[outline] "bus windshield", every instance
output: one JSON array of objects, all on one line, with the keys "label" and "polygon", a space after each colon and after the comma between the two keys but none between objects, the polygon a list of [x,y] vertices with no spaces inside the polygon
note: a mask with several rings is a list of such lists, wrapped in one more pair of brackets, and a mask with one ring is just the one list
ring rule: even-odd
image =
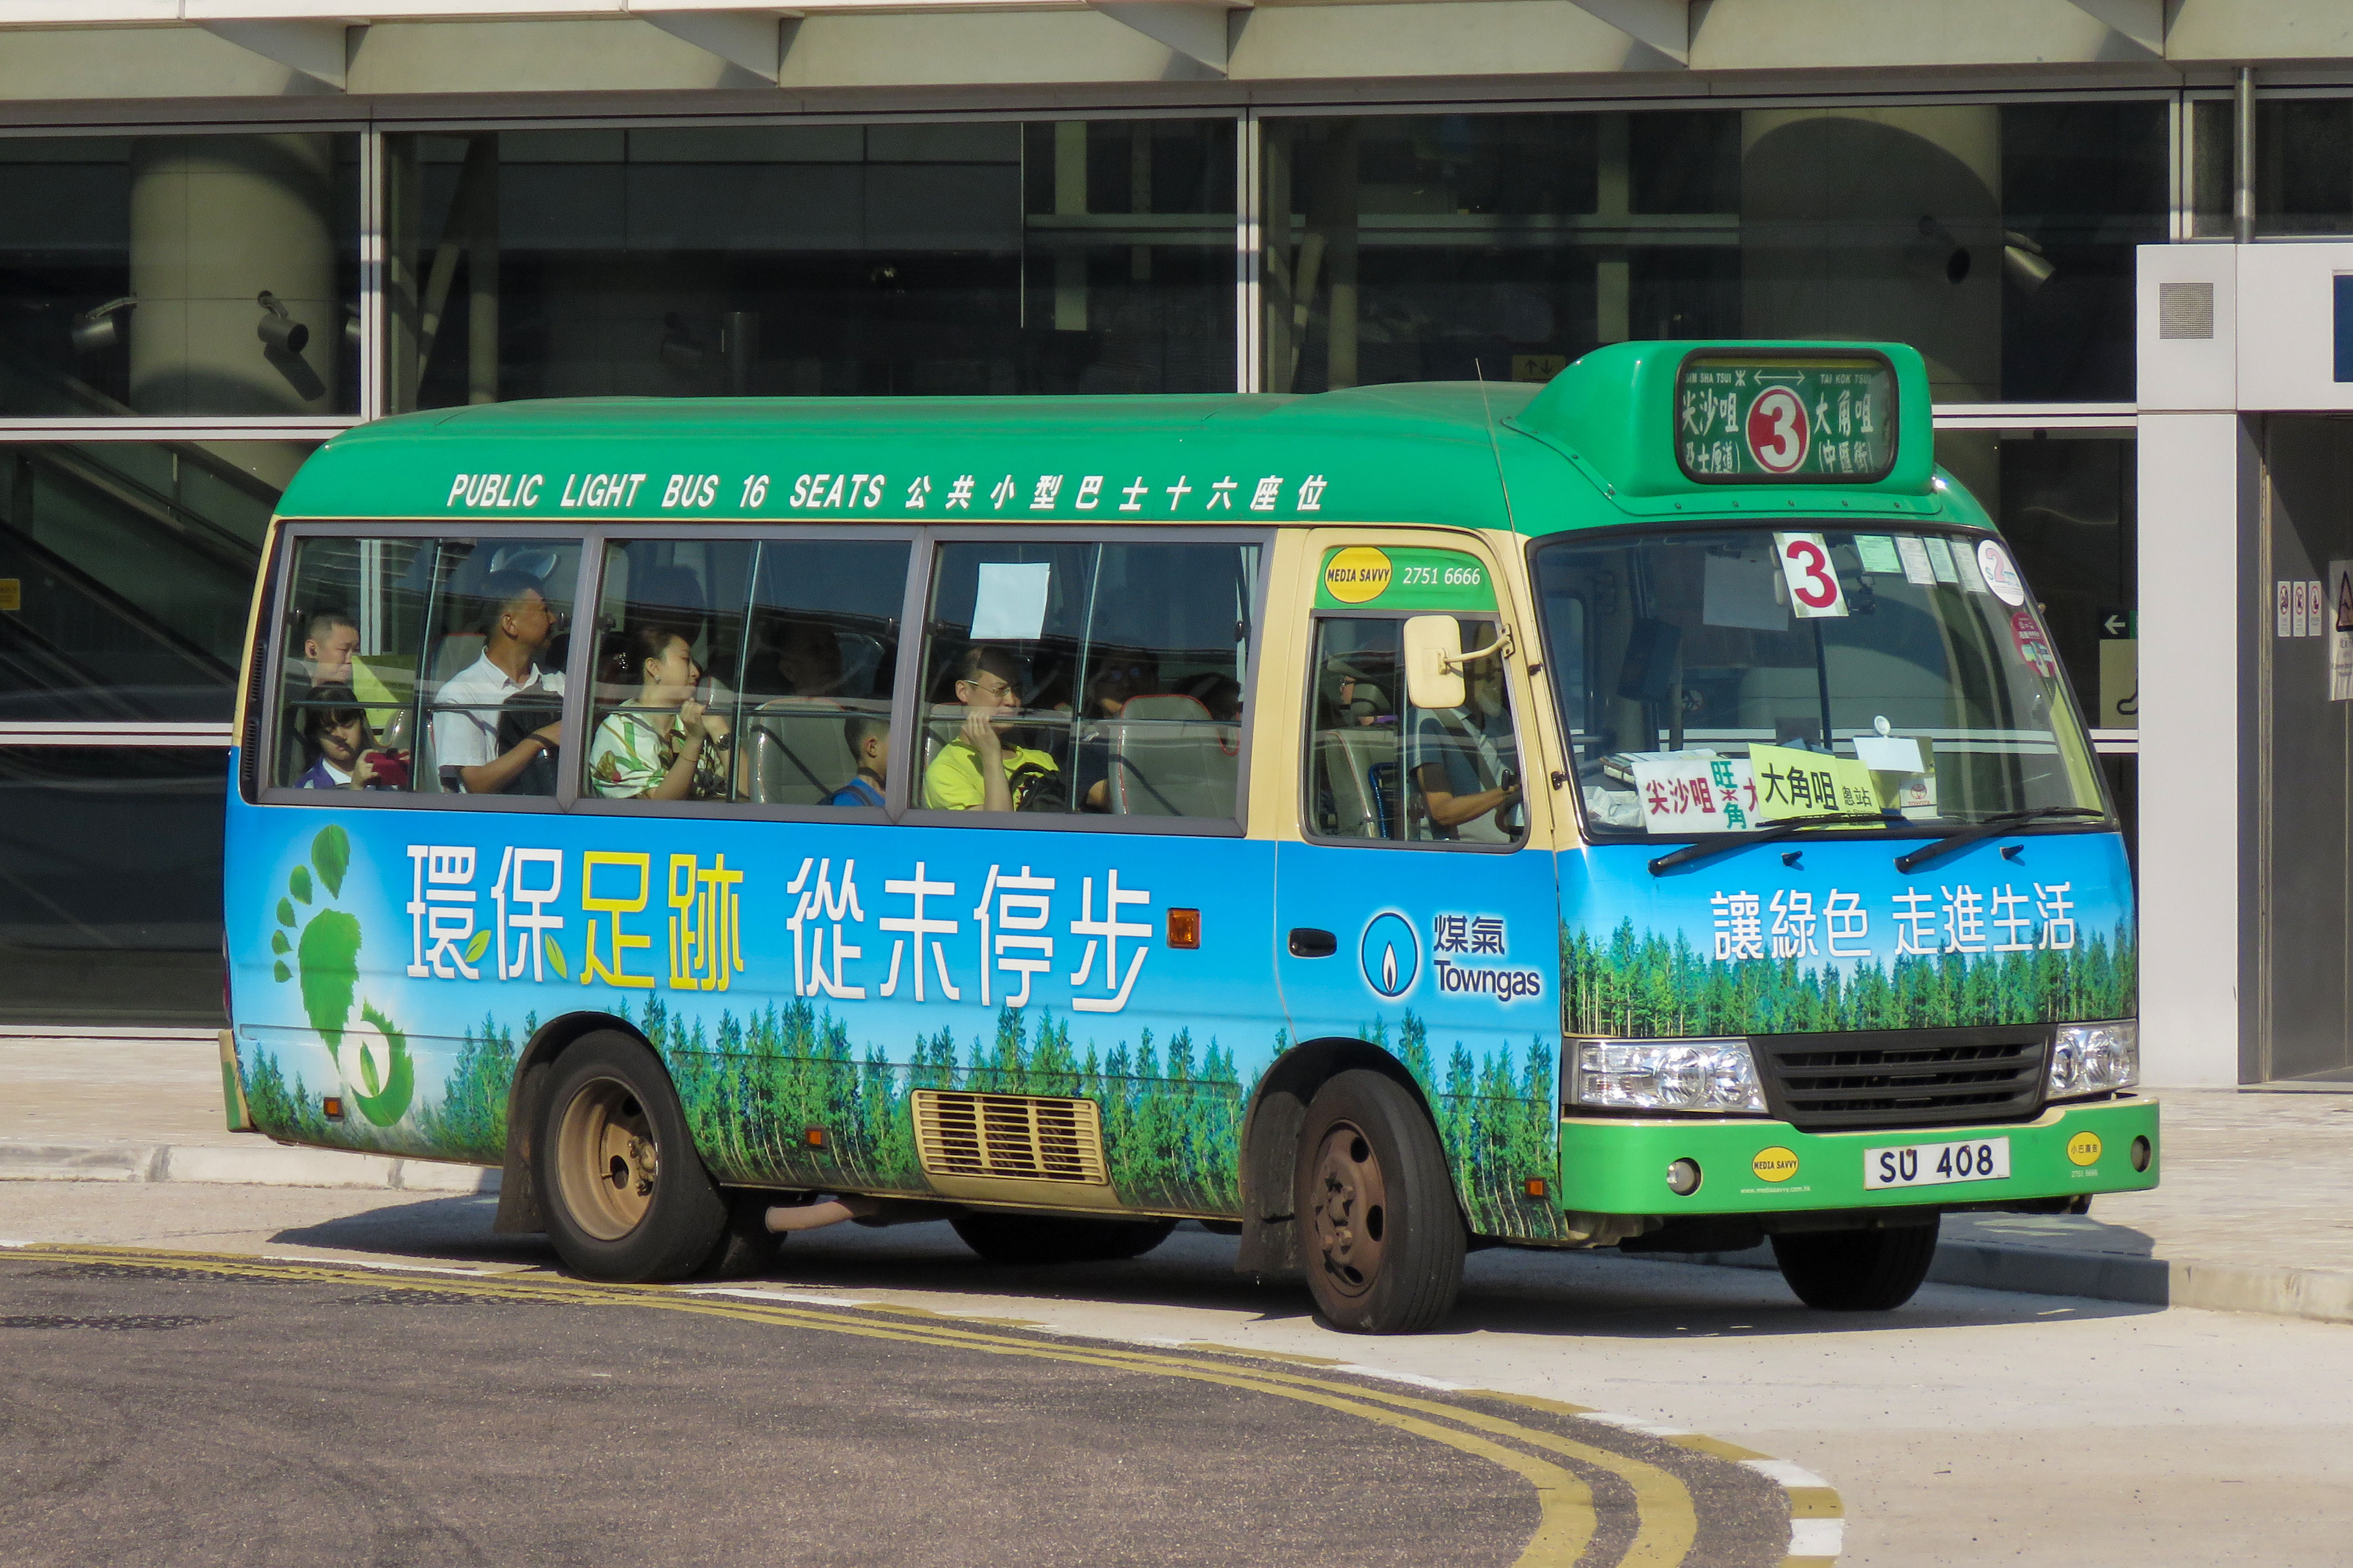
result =
[{"label": "bus windshield", "polygon": [[1844,826],[1949,826],[2004,817],[2091,820],[2105,810],[2096,770],[2050,640],[2004,544],[1982,535],[1927,531],[1856,531],[1792,520],[1793,528],[1561,538],[1537,546],[1533,563],[1586,826],[1598,838],[1736,832],[1810,817],[1835,817]]}]

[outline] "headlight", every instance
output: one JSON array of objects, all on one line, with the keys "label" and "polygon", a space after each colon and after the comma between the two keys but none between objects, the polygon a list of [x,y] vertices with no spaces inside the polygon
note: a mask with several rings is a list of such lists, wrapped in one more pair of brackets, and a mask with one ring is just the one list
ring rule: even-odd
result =
[{"label": "headlight", "polygon": [[2137,1084],[2139,1067],[2137,1020],[2063,1026],[2055,1033],[2047,1081],[2047,1098],[2055,1099],[2083,1097],[2131,1088]]},{"label": "headlight", "polygon": [[1575,1104],[1614,1109],[1725,1113],[1766,1113],[1767,1108],[1748,1043],[1744,1038],[1632,1042],[1588,1039],[1576,1042],[1571,1100]]}]

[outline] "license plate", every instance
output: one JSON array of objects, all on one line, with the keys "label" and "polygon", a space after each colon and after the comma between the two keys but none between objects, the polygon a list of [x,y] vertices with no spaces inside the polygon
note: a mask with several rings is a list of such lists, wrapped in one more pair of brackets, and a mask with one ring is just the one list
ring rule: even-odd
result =
[{"label": "license plate", "polygon": [[1964,1142],[1870,1149],[1865,1151],[1863,1177],[1866,1190],[1920,1187],[2007,1178],[2010,1173],[2010,1145],[2006,1136]]}]

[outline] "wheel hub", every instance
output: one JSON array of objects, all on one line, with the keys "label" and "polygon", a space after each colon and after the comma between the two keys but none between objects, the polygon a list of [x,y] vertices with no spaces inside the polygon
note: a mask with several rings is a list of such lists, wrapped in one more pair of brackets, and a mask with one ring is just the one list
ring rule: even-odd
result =
[{"label": "wheel hub", "polygon": [[1309,1226],[1315,1252],[1327,1286],[1344,1296],[1356,1297],[1370,1289],[1378,1275],[1387,1231],[1386,1192],[1381,1166],[1369,1141],[1355,1125],[1344,1122],[1334,1125],[1326,1133],[1316,1154],[1310,1188]]},{"label": "wheel hub", "polygon": [[557,1181],[568,1215],[597,1240],[613,1241],[627,1236],[641,1222],[651,1205],[659,1178],[659,1147],[642,1104],[626,1083],[600,1079],[583,1087],[567,1106],[559,1126],[555,1162]]}]

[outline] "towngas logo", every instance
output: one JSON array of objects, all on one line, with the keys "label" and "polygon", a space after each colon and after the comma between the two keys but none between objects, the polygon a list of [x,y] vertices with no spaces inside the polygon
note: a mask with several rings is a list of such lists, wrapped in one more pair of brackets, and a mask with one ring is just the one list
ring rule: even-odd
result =
[{"label": "towngas logo", "polygon": [[1420,963],[1419,942],[1413,924],[1403,916],[1393,911],[1377,915],[1367,925],[1360,943],[1360,963],[1366,982],[1383,997],[1394,999],[1404,995],[1414,984]]}]

